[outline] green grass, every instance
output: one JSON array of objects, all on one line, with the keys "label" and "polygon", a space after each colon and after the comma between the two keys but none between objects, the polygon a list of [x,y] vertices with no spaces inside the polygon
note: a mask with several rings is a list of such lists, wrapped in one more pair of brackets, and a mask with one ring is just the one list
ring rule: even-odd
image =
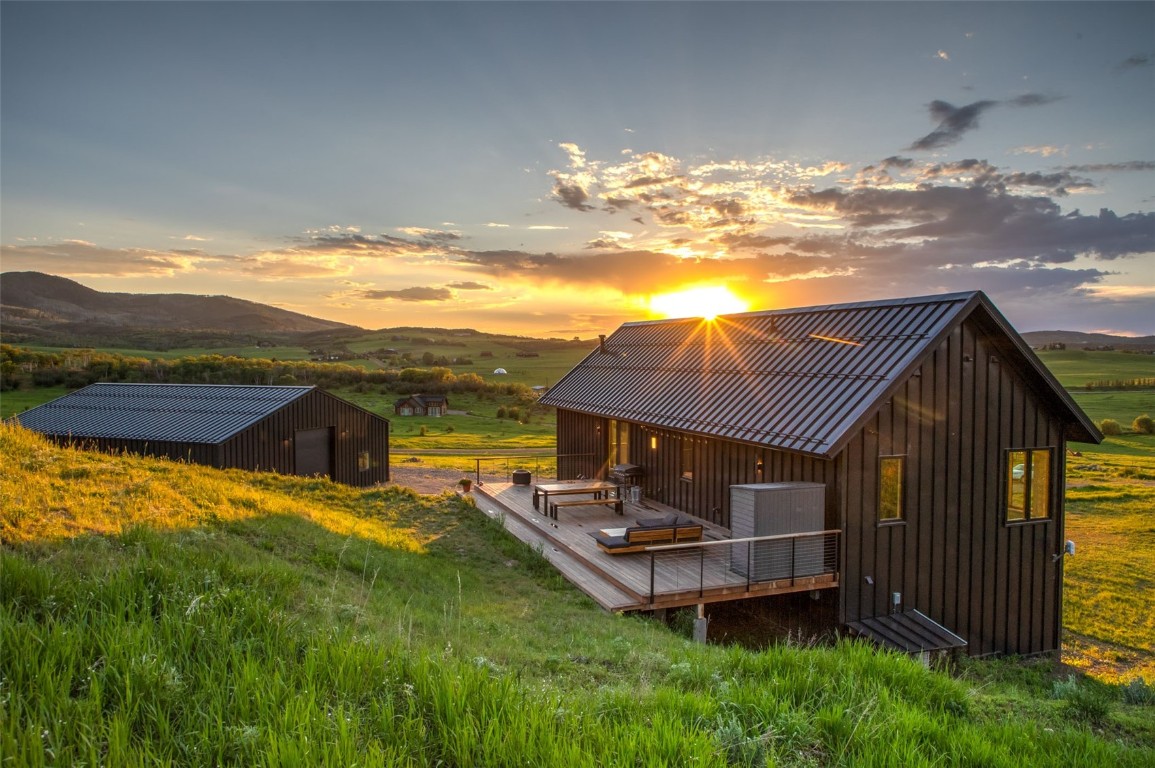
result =
[{"label": "green grass", "polygon": [[[99,352],[149,360],[158,359],[174,360],[186,357],[211,356],[234,357],[249,359],[310,360],[309,351],[302,347],[290,346],[261,347],[253,346],[236,347],[191,347],[162,350],[124,348],[98,348]],[[66,353],[75,352],[77,348],[49,346],[28,345],[24,347],[30,351],[48,353]]]},{"label": "green grass", "polygon": [[1096,381],[1155,377],[1155,355],[1142,355],[1111,351],[1089,351],[1071,349],[1055,351],[1036,351],[1037,355],[1065,388],[1081,387]]},{"label": "green grass", "polygon": [[[1066,533],[1077,544],[1077,554],[1065,560],[1064,626],[1084,637],[1124,647],[1120,652],[1131,673],[1122,677],[1142,676],[1155,685],[1155,457],[1093,452],[1086,452],[1081,457],[1069,457]],[[1111,679],[1109,663],[1100,677]],[[1088,666],[1097,662],[1091,657],[1087,662]]]},{"label": "green grass", "polygon": [[1050,665],[967,662],[959,679],[854,643],[825,648],[778,646],[762,651],[694,644],[654,621],[605,614],[558,576],[539,554],[508,537],[497,522],[454,495],[423,497],[400,488],[357,490],[318,480],[261,475],[59,449],[19,429],[3,427],[0,434],[0,755],[18,765],[183,765],[900,766],[1141,766],[1155,759],[1150,705],[1125,704],[1118,689],[1075,681],[1107,704],[1078,710],[1051,695]]},{"label": "green grass", "polygon": [[0,392],[0,420],[9,418],[31,408],[65,395],[72,391],[65,387],[51,387],[26,390],[12,390]]}]

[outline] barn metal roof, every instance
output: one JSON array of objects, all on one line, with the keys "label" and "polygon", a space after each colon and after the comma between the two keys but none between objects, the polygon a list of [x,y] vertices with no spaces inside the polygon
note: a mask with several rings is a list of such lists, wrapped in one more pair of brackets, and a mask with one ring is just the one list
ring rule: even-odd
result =
[{"label": "barn metal roof", "polygon": [[945,650],[967,646],[967,641],[950,630],[934,621],[918,610],[911,609],[903,612],[879,617],[873,617],[851,622],[847,625],[854,633],[867,638],[881,647],[912,653]]},{"label": "barn metal roof", "polygon": [[312,386],[277,386],[97,383],[18,415],[16,419],[23,427],[48,435],[84,438],[106,438],[215,444],[223,441],[314,390]]},{"label": "barn metal roof", "polygon": [[541,398],[544,404],[610,418],[825,457],[834,456],[902,381],[906,380],[954,326],[981,306],[1027,358],[1053,395],[1092,436],[1098,432],[980,291],[943,295],[757,312],[720,316],[711,321],[690,319],[625,323]]}]

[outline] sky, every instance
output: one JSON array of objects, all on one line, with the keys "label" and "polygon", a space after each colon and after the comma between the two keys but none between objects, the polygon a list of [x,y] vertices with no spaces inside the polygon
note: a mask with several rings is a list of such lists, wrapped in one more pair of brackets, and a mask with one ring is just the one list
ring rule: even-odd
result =
[{"label": "sky", "polygon": [[432,326],[568,338],[609,332],[625,321],[983,290],[1020,331],[1056,329],[1155,334],[1155,3],[1091,2],[741,2],[397,2],[3,2],[0,9],[0,269],[59,274],[101,291],[229,295],[366,328]]}]

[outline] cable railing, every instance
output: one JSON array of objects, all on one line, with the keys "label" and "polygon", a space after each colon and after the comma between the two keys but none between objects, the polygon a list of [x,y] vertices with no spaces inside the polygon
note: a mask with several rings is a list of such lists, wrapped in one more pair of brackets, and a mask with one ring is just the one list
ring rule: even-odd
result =
[{"label": "cable railing", "polygon": [[697,594],[700,599],[710,591],[757,591],[757,587],[788,590],[799,587],[819,588],[837,586],[840,529],[822,531],[706,541],[649,547],[649,598],[651,605],[660,596]]},{"label": "cable railing", "polygon": [[592,453],[582,454],[560,454],[552,453],[507,454],[484,456],[472,456],[468,458],[474,463],[475,481],[479,484],[496,481],[513,482],[515,472],[522,471],[531,472],[534,481],[557,478],[558,472],[558,465],[565,461],[590,460],[596,456]]}]

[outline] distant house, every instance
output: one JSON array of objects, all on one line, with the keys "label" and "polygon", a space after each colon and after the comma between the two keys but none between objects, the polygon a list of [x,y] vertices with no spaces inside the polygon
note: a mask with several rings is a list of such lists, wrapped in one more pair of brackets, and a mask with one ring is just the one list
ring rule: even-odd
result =
[{"label": "distant house", "polygon": [[430,416],[439,417],[445,415],[449,406],[447,397],[443,395],[418,394],[409,396],[398,400],[394,403],[395,414],[402,416]]},{"label": "distant house", "polygon": [[15,418],[23,426],[55,440],[113,452],[126,451],[218,467],[268,471],[303,476],[321,475],[352,486],[366,486],[389,481],[388,420],[312,386],[273,386],[98,383],[24,412]]},{"label": "distant house", "polygon": [[604,477],[624,466],[647,497],[731,529],[736,487],[796,481],[824,486],[824,528],[840,531],[838,587],[820,594],[835,596],[837,624],[887,645],[919,651],[924,624],[942,645],[965,644],[970,655],[1043,653],[1060,648],[1064,538],[1064,473],[1067,441],[1100,442],[1097,429],[982,292],[749,313],[715,319],[626,323],[545,394],[541,402],[557,407],[559,478]]}]

